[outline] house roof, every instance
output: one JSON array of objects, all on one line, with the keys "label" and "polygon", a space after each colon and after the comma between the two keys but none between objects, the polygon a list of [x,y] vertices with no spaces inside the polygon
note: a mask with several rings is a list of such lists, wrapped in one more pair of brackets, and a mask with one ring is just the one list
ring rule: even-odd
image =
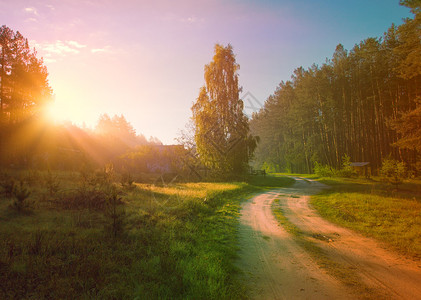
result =
[{"label": "house roof", "polygon": [[365,166],[370,164],[370,162],[352,162],[351,161],[350,166],[356,167],[360,167]]}]

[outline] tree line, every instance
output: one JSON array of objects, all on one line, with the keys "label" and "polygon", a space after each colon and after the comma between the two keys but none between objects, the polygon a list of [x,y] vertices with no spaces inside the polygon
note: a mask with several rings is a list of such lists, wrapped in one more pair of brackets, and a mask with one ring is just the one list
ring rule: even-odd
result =
[{"label": "tree line", "polygon": [[403,161],[414,170],[417,164],[417,154],[421,148],[421,2],[417,0],[407,0],[400,3],[410,8],[415,17],[406,19],[401,26],[392,25],[381,38],[368,38],[356,45],[348,52],[340,43],[335,49],[333,57],[320,66],[314,65],[307,69],[301,67],[297,68],[289,81],[281,82],[273,94],[269,97],[260,111],[254,114],[250,122],[251,133],[260,137],[260,142],[256,150],[254,164],[272,171],[312,172],[316,163],[328,165],[333,168],[340,168],[343,156],[349,156],[352,161],[369,162],[374,170],[380,167],[383,159],[390,157]]}]

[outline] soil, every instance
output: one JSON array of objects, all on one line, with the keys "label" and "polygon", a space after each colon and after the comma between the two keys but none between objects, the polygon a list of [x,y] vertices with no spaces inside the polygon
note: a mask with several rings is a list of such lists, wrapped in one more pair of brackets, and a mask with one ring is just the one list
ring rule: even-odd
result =
[{"label": "soil", "polygon": [[[244,297],[254,299],[421,299],[421,262],[402,257],[381,243],[352,231],[333,224],[321,218],[309,204],[309,197],[327,187],[319,182],[294,177],[296,181],[292,187],[273,190],[258,195],[243,203],[239,232],[240,236],[240,248],[238,266],[242,272],[241,279],[249,288],[250,293]],[[290,233],[279,225],[272,212],[272,202],[279,198],[279,203],[287,219],[303,233],[298,236]]]}]

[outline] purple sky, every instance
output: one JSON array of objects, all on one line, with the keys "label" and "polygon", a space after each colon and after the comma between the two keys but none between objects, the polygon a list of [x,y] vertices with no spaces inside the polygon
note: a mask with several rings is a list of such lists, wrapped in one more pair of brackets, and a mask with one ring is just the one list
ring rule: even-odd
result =
[{"label": "purple sky", "polygon": [[123,114],[139,133],[143,133],[146,137],[155,136],[170,145],[191,115],[190,108],[204,82],[203,67],[212,60],[214,43],[232,44],[241,68],[239,72],[243,95],[249,91],[257,100],[253,106],[257,107],[272,93],[281,80],[288,80],[294,69],[300,66],[307,68],[313,63],[320,64],[331,56],[337,44],[342,43],[348,50],[365,38],[381,36],[392,23],[401,24],[403,18],[412,16],[407,8],[399,6],[399,0],[299,0],[260,1],[218,0],[203,1],[185,0],[180,1],[84,0],[37,0],[33,1],[15,0],[0,0],[0,17],[1,23],[21,32],[44,59],[50,74],[49,79],[56,98],[56,113],[59,118],[66,118],[80,125],[94,126],[100,114]]}]

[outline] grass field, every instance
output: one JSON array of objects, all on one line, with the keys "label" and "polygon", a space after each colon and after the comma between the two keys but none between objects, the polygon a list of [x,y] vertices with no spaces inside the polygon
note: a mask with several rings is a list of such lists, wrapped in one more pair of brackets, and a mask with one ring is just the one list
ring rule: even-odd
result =
[{"label": "grass field", "polygon": [[367,236],[376,238],[390,245],[403,254],[421,258],[421,180],[406,181],[397,189],[380,182],[380,180],[366,179],[322,178],[318,181],[331,186],[331,189],[325,191],[318,195],[312,197],[311,203],[319,212],[322,216],[333,222],[360,232]]},{"label": "grass field", "polygon": [[[0,201],[0,299],[14,298],[93,299],[221,299],[244,298],[243,284],[235,281],[236,270],[233,264],[237,251],[237,226],[241,200],[253,193],[268,188],[292,184],[293,180],[282,177],[250,177],[247,183],[181,183],[165,186],[131,183],[122,185],[102,174],[85,174],[62,172],[17,171],[2,175],[3,196]],[[17,209],[11,196],[6,194],[7,182],[10,178],[21,180],[30,194],[24,207]]]}]

